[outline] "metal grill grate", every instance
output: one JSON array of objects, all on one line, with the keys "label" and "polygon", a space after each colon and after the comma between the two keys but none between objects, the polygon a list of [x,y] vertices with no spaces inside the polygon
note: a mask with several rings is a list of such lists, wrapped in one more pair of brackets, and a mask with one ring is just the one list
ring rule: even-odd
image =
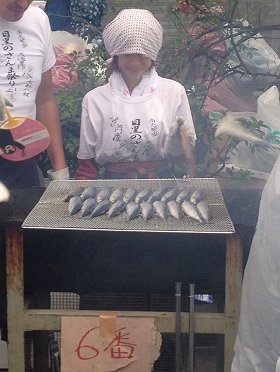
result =
[{"label": "metal grill grate", "polygon": [[[192,233],[234,233],[234,227],[225,205],[220,187],[216,179],[202,178],[195,178],[191,179],[180,179],[176,180],[168,179],[159,179],[155,180],[145,179],[106,180],[84,181],[71,180],[69,181],[52,181],[48,186],[38,203],[24,221],[22,228],[83,230],[126,231],[165,232]],[[109,219],[106,214],[95,218],[83,217],[78,213],[72,216],[68,215],[68,203],[64,202],[66,195],[77,186],[94,186],[100,189],[107,187],[112,187],[117,188],[122,187],[127,188],[132,187],[139,191],[147,187],[156,190],[163,186],[170,186],[174,187],[178,186],[182,188],[191,187],[202,190],[205,194],[210,207],[212,218],[210,223],[201,224],[184,216],[179,222],[170,216],[163,220],[156,216],[145,222],[140,216],[131,221],[127,221],[125,213]]]}]

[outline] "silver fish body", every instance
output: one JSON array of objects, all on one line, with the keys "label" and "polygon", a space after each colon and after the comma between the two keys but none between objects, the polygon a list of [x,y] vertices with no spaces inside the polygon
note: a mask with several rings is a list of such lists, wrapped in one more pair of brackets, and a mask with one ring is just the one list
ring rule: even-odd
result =
[{"label": "silver fish body", "polygon": [[161,201],[165,202],[166,203],[171,200],[175,200],[177,196],[179,193],[179,189],[177,188],[172,188],[171,190],[166,193],[162,196]]},{"label": "silver fish body", "polygon": [[135,202],[131,201],[133,202],[129,202],[126,206],[127,220],[129,221],[137,217],[139,214],[141,210],[139,203]]},{"label": "silver fish body", "polygon": [[189,200],[193,192],[192,188],[190,186],[189,188],[185,188],[177,195],[176,200],[179,203],[181,203],[186,200]]},{"label": "silver fish body", "polygon": [[192,204],[197,204],[198,202],[204,198],[204,194],[202,190],[198,189],[196,190],[191,194],[190,198],[190,202],[194,203]]},{"label": "silver fish body", "polygon": [[157,200],[160,200],[163,196],[165,194],[169,191],[171,187],[167,186],[166,187],[162,187],[159,189],[153,192],[150,196],[147,201],[151,203],[152,203]]},{"label": "silver fish body", "polygon": [[114,203],[119,200],[122,200],[125,192],[125,189],[121,188],[118,188],[114,190],[111,195],[109,199],[112,203]]},{"label": "silver fish body", "polygon": [[89,198],[84,201],[82,206],[81,209],[81,216],[84,217],[91,214],[93,210],[97,204],[96,200],[93,198]]},{"label": "silver fish body", "polygon": [[80,197],[84,200],[91,198],[94,198],[96,196],[97,192],[97,188],[93,186],[88,186],[90,187],[86,187],[80,196],[82,196]]},{"label": "silver fish body", "polygon": [[183,211],[186,216],[191,218],[192,219],[201,223],[203,222],[198,211],[196,207],[192,202],[188,201],[184,201],[181,205]]},{"label": "silver fish body", "polygon": [[108,211],[108,218],[110,218],[116,216],[122,212],[126,207],[126,203],[122,200],[117,200],[116,202],[111,205]]},{"label": "silver fish body", "polygon": [[123,200],[127,203],[131,202],[129,201],[134,201],[137,194],[137,190],[136,190],[132,188],[128,188],[125,193],[123,197]]},{"label": "silver fish body", "polygon": [[174,200],[170,200],[167,204],[167,208],[170,215],[177,220],[181,220],[182,216],[183,216],[182,209],[180,203],[179,203]]},{"label": "silver fish body", "polygon": [[142,190],[136,195],[135,200],[136,203],[140,203],[147,200],[152,193],[152,190],[147,188],[146,188]]},{"label": "silver fish body", "polygon": [[149,220],[153,215],[154,211],[154,207],[153,207],[152,203],[151,203],[147,201],[143,201],[140,205],[141,209],[141,215],[145,221]]},{"label": "silver fish body", "polygon": [[206,199],[202,199],[204,200],[199,201],[197,205],[196,206],[198,210],[198,211],[205,222],[209,223],[211,218],[210,210],[208,201]]},{"label": "silver fish body", "polygon": [[98,192],[98,193],[96,197],[97,202],[100,202],[104,200],[109,200],[112,192],[110,187],[106,187],[102,189]]},{"label": "silver fish body", "polygon": [[94,217],[99,216],[107,212],[109,209],[111,205],[111,203],[109,199],[105,199],[98,203],[90,215],[90,217]]},{"label": "silver fish body", "polygon": [[80,186],[78,186],[76,187],[68,193],[64,200],[66,202],[70,201],[71,198],[75,196],[79,196],[83,193],[84,189],[84,187]]},{"label": "silver fish body", "polygon": [[70,216],[73,215],[78,212],[81,208],[83,204],[83,201],[81,197],[79,196],[73,196],[69,201],[68,207],[68,211]]},{"label": "silver fish body", "polygon": [[154,210],[157,216],[164,220],[166,219],[167,212],[167,208],[166,203],[161,200],[159,201],[157,201],[153,202],[153,204]]}]

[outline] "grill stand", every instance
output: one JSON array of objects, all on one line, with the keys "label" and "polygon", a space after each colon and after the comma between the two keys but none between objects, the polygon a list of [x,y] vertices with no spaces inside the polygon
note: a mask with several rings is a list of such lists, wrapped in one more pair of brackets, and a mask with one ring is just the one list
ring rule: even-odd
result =
[{"label": "grill stand", "polygon": [[[20,227],[13,225],[6,225],[6,252],[8,319],[8,329],[9,341],[8,346],[9,372],[21,372],[25,370],[24,340],[24,331],[52,331],[61,329],[61,316],[99,316],[100,312],[96,311],[78,310],[74,311],[35,309],[24,309],[23,257],[24,253],[22,230]],[[235,234],[226,235],[225,286],[225,309],[224,313],[195,313],[194,317],[195,329],[196,333],[220,334],[224,336],[224,372],[230,372],[233,355],[233,348],[237,330],[239,314],[243,266],[243,247],[241,238],[237,228]],[[131,316],[135,317],[140,316],[154,317],[157,329],[161,332],[170,333],[175,333],[175,314],[170,312],[120,312],[118,316]],[[189,333],[189,313],[182,313],[181,318],[182,332]],[[41,371],[44,369],[36,369]]]}]

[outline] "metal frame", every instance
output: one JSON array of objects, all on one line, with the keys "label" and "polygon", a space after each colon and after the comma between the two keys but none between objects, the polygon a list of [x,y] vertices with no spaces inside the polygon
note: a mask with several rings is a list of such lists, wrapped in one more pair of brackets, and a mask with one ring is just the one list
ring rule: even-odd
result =
[{"label": "metal frame", "polygon": [[[23,233],[21,227],[13,225],[6,225],[6,253],[8,317],[8,329],[9,341],[8,346],[9,368],[9,372],[23,372],[25,368],[24,337],[24,332],[33,330],[44,331],[53,331],[61,329],[61,318],[64,316],[98,316],[102,313],[98,311],[76,310],[58,310],[26,309],[24,306],[24,283],[23,272],[24,268],[23,259],[24,252],[23,241]],[[220,334],[224,335],[224,372],[230,372],[233,355],[233,348],[237,330],[239,315],[243,268],[243,248],[242,241],[238,232],[226,236],[225,283],[225,309],[224,313],[203,313],[195,312],[194,317],[194,325],[196,333]],[[175,313],[167,312],[119,312],[118,316],[128,316],[137,317],[141,316],[154,317],[157,328],[160,332],[169,333],[175,333]],[[189,313],[185,312],[181,314],[181,328],[182,332],[189,333]]]}]

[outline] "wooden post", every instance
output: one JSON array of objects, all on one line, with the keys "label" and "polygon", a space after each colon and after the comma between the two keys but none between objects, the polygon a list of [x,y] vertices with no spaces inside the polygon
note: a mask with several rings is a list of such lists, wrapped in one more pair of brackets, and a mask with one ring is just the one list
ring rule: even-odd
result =
[{"label": "wooden post", "polygon": [[23,276],[23,240],[22,231],[20,227],[12,225],[8,225],[6,228],[6,256],[7,290],[8,342],[8,364],[9,372],[23,372],[25,368],[24,327],[24,299]]},{"label": "wooden post", "polygon": [[236,233],[232,235],[227,235],[226,242],[226,261],[225,284],[225,318],[224,363],[224,372],[230,372],[234,351],[234,344],[237,333],[239,317],[242,286],[243,268],[243,246],[239,228],[236,228]]}]

